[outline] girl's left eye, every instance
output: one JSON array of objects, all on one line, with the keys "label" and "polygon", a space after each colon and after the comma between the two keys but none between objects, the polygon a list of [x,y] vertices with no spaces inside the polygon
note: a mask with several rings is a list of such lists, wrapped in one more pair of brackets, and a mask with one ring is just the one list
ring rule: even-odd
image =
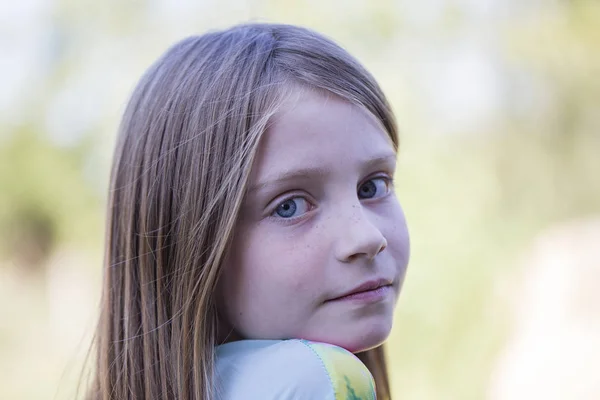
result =
[{"label": "girl's left eye", "polygon": [[308,200],[302,197],[293,197],[286,200],[279,204],[272,214],[274,216],[287,219],[297,217],[306,213],[311,209],[311,205]]},{"label": "girl's left eye", "polygon": [[368,180],[361,185],[358,190],[358,195],[360,199],[369,199],[382,197],[389,193],[390,188],[389,185],[389,179],[382,177],[374,178]]}]

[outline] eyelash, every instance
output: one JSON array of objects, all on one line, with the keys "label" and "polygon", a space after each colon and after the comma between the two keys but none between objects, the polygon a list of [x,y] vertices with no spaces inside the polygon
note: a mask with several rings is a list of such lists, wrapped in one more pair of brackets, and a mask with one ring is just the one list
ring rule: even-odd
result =
[{"label": "eyelash", "polygon": [[[386,187],[386,192],[384,196],[388,194],[392,191],[394,181],[393,180],[393,176],[391,175],[377,175],[367,179],[360,184],[357,189],[358,190],[366,183],[370,181],[378,179],[382,179],[385,183]],[[364,200],[370,200],[370,198],[365,198],[367,199],[361,199]],[[381,197],[376,197],[379,198]]]},{"label": "eyelash", "polygon": [[[313,209],[314,207],[313,203],[303,195],[291,195],[277,202],[274,208],[271,209],[269,216],[273,218],[289,222],[303,217],[306,213],[296,217],[291,217],[287,218],[275,215],[279,207],[285,203],[291,200],[295,199],[300,198],[307,202],[310,206],[307,212]],[[387,190],[383,197],[389,194],[393,189],[394,184],[394,180],[393,175],[385,174],[383,175],[379,175],[373,176],[363,181],[357,188],[357,192],[367,182],[375,180],[380,179],[384,180]],[[371,198],[359,199],[367,201],[372,199]],[[381,198],[380,196],[375,199]]]}]

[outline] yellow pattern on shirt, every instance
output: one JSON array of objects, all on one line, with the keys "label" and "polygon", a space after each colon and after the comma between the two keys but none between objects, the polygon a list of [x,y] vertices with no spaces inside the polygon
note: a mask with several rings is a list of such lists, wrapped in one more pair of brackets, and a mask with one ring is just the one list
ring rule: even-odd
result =
[{"label": "yellow pattern on shirt", "polygon": [[366,366],[352,353],[340,347],[324,343],[302,341],[307,345],[317,354],[322,361],[329,375],[335,394],[335,400],[376,400],[374,379]]}]

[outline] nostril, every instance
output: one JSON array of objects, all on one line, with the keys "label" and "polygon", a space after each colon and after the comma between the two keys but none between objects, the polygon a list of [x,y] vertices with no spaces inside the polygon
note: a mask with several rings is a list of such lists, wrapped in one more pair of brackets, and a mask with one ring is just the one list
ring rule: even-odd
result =
[{"label": "nostril", "polygon": [[383,240],[383,242],[378,252],[379,253],[380,253],[386,249],[387,247],[387,241],[384,237]]},{"label": "nostril", "polygon": [[376,256],[380,254],[382,252],[387,248],[387,242],[384,237],[383,241],[378,248],[376,252],[372,253],[369,255],[369,259],[374,260]]}]

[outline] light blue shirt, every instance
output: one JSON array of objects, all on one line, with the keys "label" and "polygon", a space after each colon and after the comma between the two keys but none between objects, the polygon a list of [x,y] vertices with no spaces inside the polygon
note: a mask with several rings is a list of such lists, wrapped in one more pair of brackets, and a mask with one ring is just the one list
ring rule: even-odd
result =
[{"label": "light blue shirt", "polygon": [[266,400],[276,399],[287,400],[376,400],[374,381],[368,369],[355,355],[342,348],[328,344],[296,339],[290,340],[245,340],[232,342],[216,347],[216,374],[218,386],[218,399],[223,400],[255,399]]}]

